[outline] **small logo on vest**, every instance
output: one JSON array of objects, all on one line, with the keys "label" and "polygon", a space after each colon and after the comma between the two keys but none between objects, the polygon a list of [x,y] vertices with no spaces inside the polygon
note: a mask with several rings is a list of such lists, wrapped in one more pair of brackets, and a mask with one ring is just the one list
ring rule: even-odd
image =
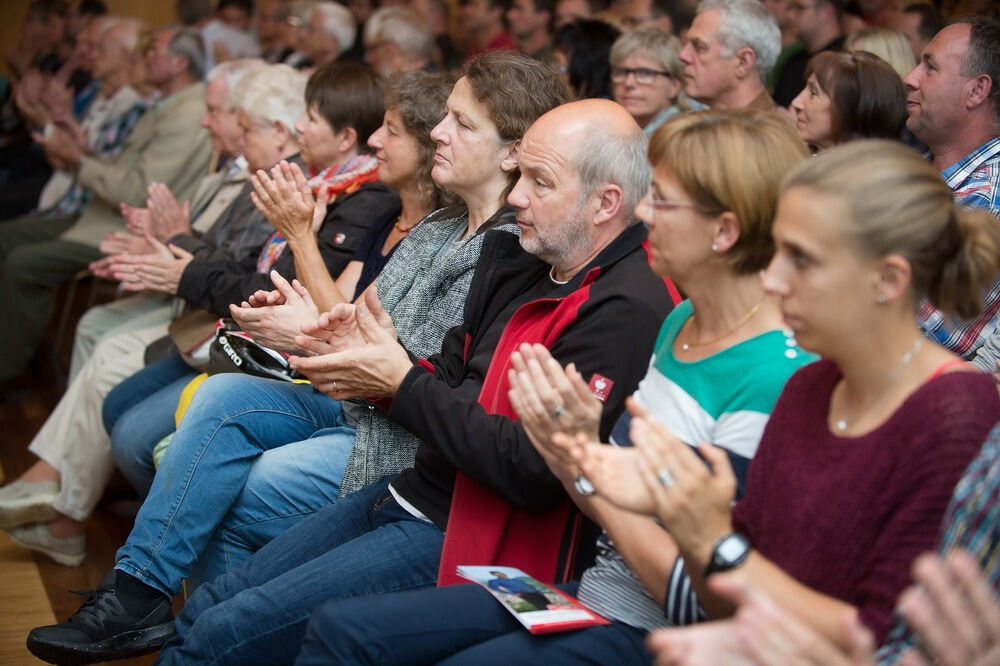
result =
[{"label": "small logo on vest", "polygon": [[605,403],[614,385],[614,381],[602,375],[596,373],[593,374],[589,383],[589,387],[594,397],[602,403]]},{"label": "small logo on vest", "polygon": [[347,238],[346,234],[342,233],[338,233],[334,236],[333,241],[335,245],[341,245],[345,242]]}]

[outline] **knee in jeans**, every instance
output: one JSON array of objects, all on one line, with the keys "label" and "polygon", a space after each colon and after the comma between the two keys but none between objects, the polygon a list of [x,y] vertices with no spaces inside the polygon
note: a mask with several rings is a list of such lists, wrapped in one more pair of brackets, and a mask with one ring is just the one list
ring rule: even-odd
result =
[{"label": "knee in jeans", "polygon": [[119,418],[112,429],[110,438],[112,455],[118,465],[138,463],[152,467],[152,449],[157,442],[143,441],[147,439],[139,435],[149,417],[140,410],[129,410]]}]

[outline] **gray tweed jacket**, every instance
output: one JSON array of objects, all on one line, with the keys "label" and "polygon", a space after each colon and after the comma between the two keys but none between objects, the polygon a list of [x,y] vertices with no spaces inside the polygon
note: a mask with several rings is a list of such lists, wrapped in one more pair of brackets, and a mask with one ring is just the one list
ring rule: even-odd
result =
[{"label": "gray tweed jacket", "polygon": [[[461,205],[447,207],[431,213],[401,242],[377,279],[376,287],[383,306],[393,319],[400,341],[410,352],[419,357],[426,357],[439,352],[447,330],[462,323],[464,304],[478,261],[486,230],[495,229],[519,233],[511,208],[501,208],[471,237],[456,243],[450,243],[458,229],[467,225],[467,208]],[[340,487],[340,495],[344,496],[388,474],[394,474],[412,465],[419,440],[369,402],[344,405],[348,412],[357,419],[355,440]]]}]

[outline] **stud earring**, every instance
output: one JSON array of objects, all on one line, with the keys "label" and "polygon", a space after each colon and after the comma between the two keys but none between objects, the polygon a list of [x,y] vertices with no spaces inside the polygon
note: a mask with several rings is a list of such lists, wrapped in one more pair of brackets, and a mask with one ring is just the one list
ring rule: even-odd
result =
[{"label": "stud earring", "polygon": [[719,249],[718,244],[714,243],[711,246],[711,248],[713,252],[717,252]]},{"label": "stud earring", "polygon": [[882,294],[879,294],[877,298],[877,303],[880,304],[884,304],[888,301],[887,300],[886,296]]}]

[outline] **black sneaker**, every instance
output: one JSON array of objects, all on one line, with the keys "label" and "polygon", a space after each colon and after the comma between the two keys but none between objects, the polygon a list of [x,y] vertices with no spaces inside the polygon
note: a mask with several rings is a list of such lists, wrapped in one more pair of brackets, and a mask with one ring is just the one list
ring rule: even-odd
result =
[{"label": "black sneaker", "polygon": [[87,597],[80,609],[64,623],[35,628],[29,633],[26,643],[28,650],[38,658],[53,664],[85,664],[139,656],[157,651],[173,634],[173,616],[170,599],[158,593],[150,598],[130,594],[120,578],[127,575],[133,586],[140,582],[124,573],[113,570],[104,579],[96,590],[76,593]]}]

